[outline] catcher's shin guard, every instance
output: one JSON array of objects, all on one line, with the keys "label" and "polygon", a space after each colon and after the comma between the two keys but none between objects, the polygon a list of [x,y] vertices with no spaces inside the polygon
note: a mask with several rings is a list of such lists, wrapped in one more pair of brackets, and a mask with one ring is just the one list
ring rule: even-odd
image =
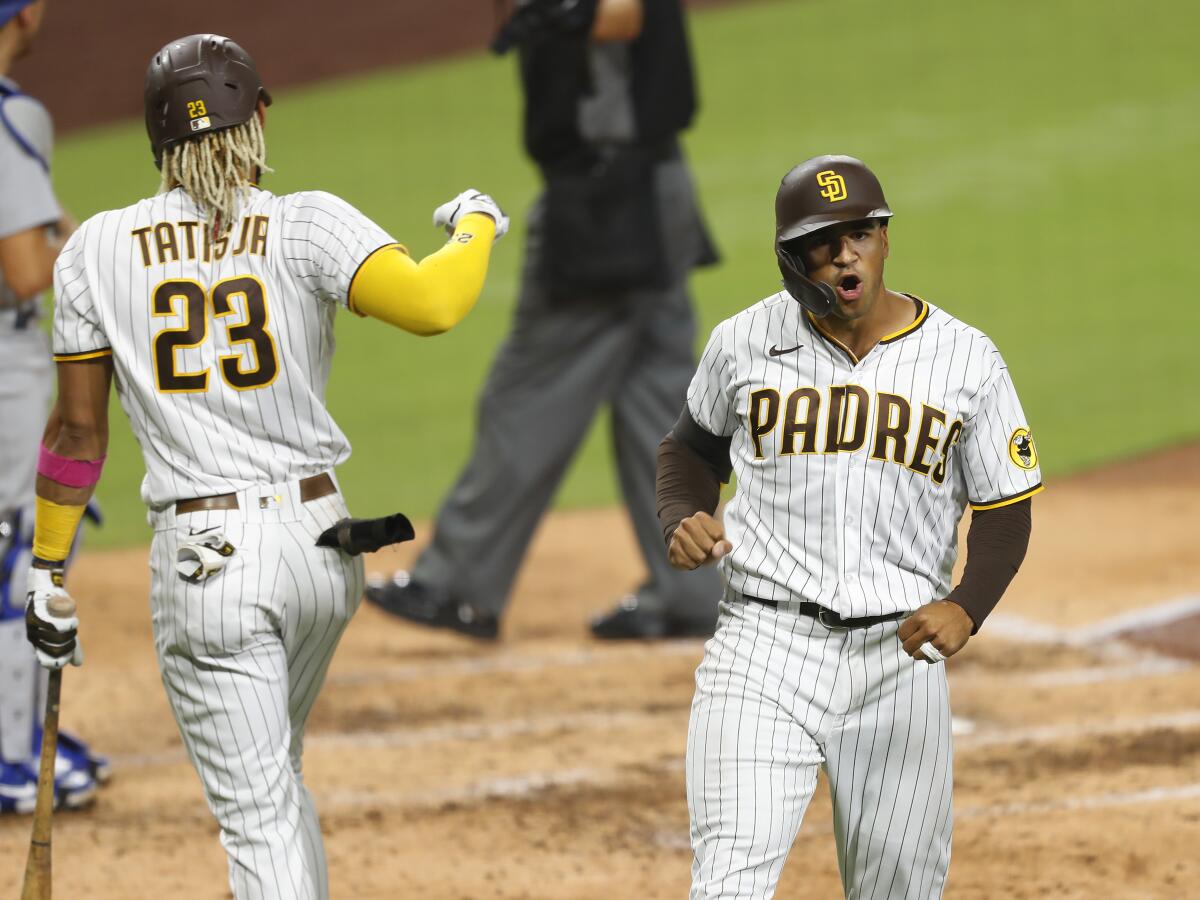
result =
[{"label": "catcher's shin guard", "polygon": [[25,617],[25,581],[32,554],[32,507],[13,509],[0,513],[0,761],[23,765],[30,759],[42,676],[33,649],[26,638]]}]

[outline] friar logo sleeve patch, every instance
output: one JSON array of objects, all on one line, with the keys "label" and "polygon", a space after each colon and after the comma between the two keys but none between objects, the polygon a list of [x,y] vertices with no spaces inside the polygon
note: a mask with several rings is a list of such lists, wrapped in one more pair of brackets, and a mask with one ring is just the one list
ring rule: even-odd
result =
[{"label": "friar logo sleeve patch", "polygon": [[1030,430],[1022,426],[1014,431],[1009,442],[1009,454],[1011,461],[1021,469],[1030,470],[1036,467],[1038,463],[1038,457],[1035,445]]}]

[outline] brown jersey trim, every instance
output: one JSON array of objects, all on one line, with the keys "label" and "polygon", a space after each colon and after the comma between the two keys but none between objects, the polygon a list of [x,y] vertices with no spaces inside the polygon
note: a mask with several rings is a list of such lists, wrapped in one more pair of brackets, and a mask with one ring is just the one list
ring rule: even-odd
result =
[{"label": "brown jersey trim", "polygon": [[52,359],[56,362],[69,362],[82,361],[104,357],[112,355],[112,348],[101,348],[93,350],[83,351],[74,353],[54,354]]},{"label": "brown jersey trim", "polygon": [[[890,343],[908,335],[920,328],[929,317],[930,308],[927,303],[914,295],[901,292],[901,295],[913,301],[917,308],[916,316],[913,321],[899,330],[884,336],[874,346]],[[810,312],[805,312],[814,330],[823,338],[839,349],[856,365],[861,361],[846,345],[823,329],[820,324],[820,320]]]},{"label": "brown jersey trim", "polygon": [[841,351],[850,359],[853,364],[857,364],[860,360],[847,346],[824,330],[821,326],[818,319],[810,312],[805,311],[808,317],[814,331],[821,337]]},{"label": "brown jersey trim", "polygon": [[1045,488],[1044,484],[1040,483],[1035,486],[1012,496],[993,501],[981,502],[970,501],[971,508],[976,511],[982,511],[999,508],[1020,502],[1042,492]]},{"label": "brown jersey trim", "polygon": [[903,292],[899,292],[904,296],[912,300],[917,304],[918,310],[916,317],[913,322],[901,329],[880,339],[878,344],[885,344],[899,339],[915,331],[922,326],[929,316],[930,308],[928,304],[917,296]]}]

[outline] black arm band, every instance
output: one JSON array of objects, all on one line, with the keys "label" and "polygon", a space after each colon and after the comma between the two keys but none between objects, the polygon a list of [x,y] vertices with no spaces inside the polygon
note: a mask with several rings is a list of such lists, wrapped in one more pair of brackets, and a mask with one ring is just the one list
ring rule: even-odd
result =
[{"label": "black arm band", "polygon": [[989,510],[973,510],[967,538],[967,557],[963,577],[947,598],[963,607],[974,623],[973,633],[978,631],[984,620],[996,605],[1016,574],[1026,554],[1031,532],[1031,500],[1027,498],[1014,504]]}]

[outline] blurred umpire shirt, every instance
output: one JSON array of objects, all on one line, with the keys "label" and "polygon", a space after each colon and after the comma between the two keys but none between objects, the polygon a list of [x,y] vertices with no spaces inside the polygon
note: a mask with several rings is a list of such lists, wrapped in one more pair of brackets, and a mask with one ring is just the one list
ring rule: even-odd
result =
[{"label": "blurred umpire shirt", "polygon": [[[692,268],[717,262],[678,139],[697,111],[697,97],[684,16],[679,0],[524,0],[502,24],[492,48],[500,53],[517,46],[524,99],[525,148],[541,172],[545,187],[529,212],[521,286],[512,327],[494,361],[480,400],[472,457],[437,514],[433,539],[411,571],[367,588],[367,600],[402,619],[493,640],[531,537],[595,416],[608,405],[619,483],[649,575],[634,591],[591,622],[592,634],[604,640],[711,635],[722,588],[714,566],[683,573],[668,565],[655,500],[655,450],[679,414],[694,367],[695,318],[686,283]],[[606,534],[595,534],[593,551],[609,550]]]}]

